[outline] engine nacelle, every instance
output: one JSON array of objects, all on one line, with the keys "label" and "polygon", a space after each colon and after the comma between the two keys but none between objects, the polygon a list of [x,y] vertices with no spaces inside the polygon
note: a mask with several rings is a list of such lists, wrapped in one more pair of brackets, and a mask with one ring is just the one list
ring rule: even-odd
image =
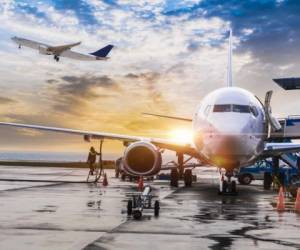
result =
[{"label": "engine nacelle", "polygon": [[47,46],[40,45],[39,48],[39,53],[45,55],[50,55],[53,54],[49,51]]},{"label": "engine nacelle", "polygon": [[124,153],[123,161],[123,165],[124,169],[128,174],[138,176],[152,176],[157,174],[161,170],[162,162],[162,158],[161,154],[155,145],[148,142],[134,142],[127,147]]}]

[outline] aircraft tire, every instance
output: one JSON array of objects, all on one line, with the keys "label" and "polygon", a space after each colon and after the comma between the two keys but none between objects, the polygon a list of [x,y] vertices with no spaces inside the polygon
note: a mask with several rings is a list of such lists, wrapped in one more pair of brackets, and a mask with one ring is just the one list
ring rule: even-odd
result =
[{"label": "aircraft tire", "polygon": [[171,170],[170,179],[170,186],[174,187],[178,187],[179,174],[177,170],[177,168],[176,170],[175,168]]},{"label": "aircraft tire", "polygon": [[159,214],[160,206],[159,201],[156,200],[154,204],[154,214],[155,216],[159,216]]},{"label": "aircraft tire", "polygon": [[186,187],[188,187],[192,186],[193,177],[192,176],[192,170],[190,169],[186,169],[184,173],[184,182]]},{"label": "aircraft tire", "polygon": [[128,200],[127,207],[127,215],[131,216],[130,215],[132,214],[132,210],[133,204],[132,200]]}]

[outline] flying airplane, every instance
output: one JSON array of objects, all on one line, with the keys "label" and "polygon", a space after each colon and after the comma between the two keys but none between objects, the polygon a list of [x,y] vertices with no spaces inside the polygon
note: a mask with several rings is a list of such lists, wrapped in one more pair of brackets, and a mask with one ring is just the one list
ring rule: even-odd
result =
[{"label": "flying airplane", "polygon": [[[215,90],[204,97],[194,115],[191,119],[170,116],[156,115],[170,119],[176,119],[191,122],[194,135],[193,143],[179,143],[172,140],[157,138],[150,138],[111,133],[87,131],[53,127],[5,122],[0,122],[0,125],[70,134],[83,136],[85,140],[96,139],[103,141],[107,139],[124,141],[123,142],[126,147],[123,157],[123,164],[124,170],[130,174],[138,176],[150,176],[155,175],[160,172],[162,165],[162,154],[164,149],[175,151],[179,154],[183,154],[198,159],[202,164],[215,166],[226,171],[224,178],[220,178],[222,186],[228,188],[223,190],[236,190],[236,183],[232,178],[233,170],[248,166],[260,159],[271,157],[278,157],[284,153],[300,151],[300,143],[284,142],[270,142],[271,138],[271,131],[280,131],[282,127],[278,119],[272,115],[270,104],[272,91],[267,91],[264,103],[259,100],[255,95],[244,89],[233,86],[232,75],[232,33],[230,30],[229,41],[228,63],[227,74],[227,86]],[[186,169],[184,175],[184,179],[191,178],[191,172]],[[300,138],[300,133],[297,135],[293,134],[293,138]]]},{"label": "flying airplane", "polygon": [[107,56],[113,47],[113,45],[108,45],[92,53],[88,54],[84,54],[72,51],[71,48],[72,48],[81,44],[81,42],[80,42],[58,46],[53,46],[27,39],[14,36],[14,37],[11,38],[14,42],[18,44],[20,50],[22,46],[23,46],[38,50],[40,54],[47,55],[52,55],[54,56],[54,60],[59,61],[60,57],[65,57],[73,59],[85,61],[104,60],[108,59],[108,57]]}]

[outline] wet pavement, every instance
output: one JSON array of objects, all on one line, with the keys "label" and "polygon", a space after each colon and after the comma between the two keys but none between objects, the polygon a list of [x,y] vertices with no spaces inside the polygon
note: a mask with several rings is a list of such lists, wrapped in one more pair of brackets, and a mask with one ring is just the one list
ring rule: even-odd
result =
[{"label": "wet pavement", "polygon": [[198,172],[198,181],[192,188],[170,188],[167,181],[155,181],[153,185],[154,192],[160,199],[161,208],[159,217],[154,217],[152,211],[146,211],[141,220],[137,221],[126,215],[126,209],[128,194],[136,190],[136,184],[121,181],[112,177],[113,172],[109,170],[109,187],[104,187],[100,184],[82,183],[86,178],[87,170],[78,169],[23,167],[12,167],[0,166],[0,249],[156,249],[296,249],[300,249],[300,215],[295,214],[292,210],[279,214],[273,207],[276,200],[276,194],[271,191],[264,191],[260,185],[239,186],[239,196],[218,196],[217,191],[217,180],[214,172]]}]

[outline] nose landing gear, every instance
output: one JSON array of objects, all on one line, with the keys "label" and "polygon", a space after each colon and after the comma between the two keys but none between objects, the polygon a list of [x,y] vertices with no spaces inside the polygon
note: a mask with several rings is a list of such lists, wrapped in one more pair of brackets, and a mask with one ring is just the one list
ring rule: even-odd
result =
[{"label": "nose landing gear", "polygon": [[59,59],[59,56],[55,55],[54,56],[54,61],[55,59],[58,63]]},{"label": "nose landing gear", "polygon": [[[221,174],[220,183],[219,194],[222,195],[236,195],[238,194],[237,190],[236,181],[231,179],[233,175],[233,171],[226,171],[224,178],[224,175],[220,173]],[[225,178],[226,176],[227,180],[225,180]]]}]

